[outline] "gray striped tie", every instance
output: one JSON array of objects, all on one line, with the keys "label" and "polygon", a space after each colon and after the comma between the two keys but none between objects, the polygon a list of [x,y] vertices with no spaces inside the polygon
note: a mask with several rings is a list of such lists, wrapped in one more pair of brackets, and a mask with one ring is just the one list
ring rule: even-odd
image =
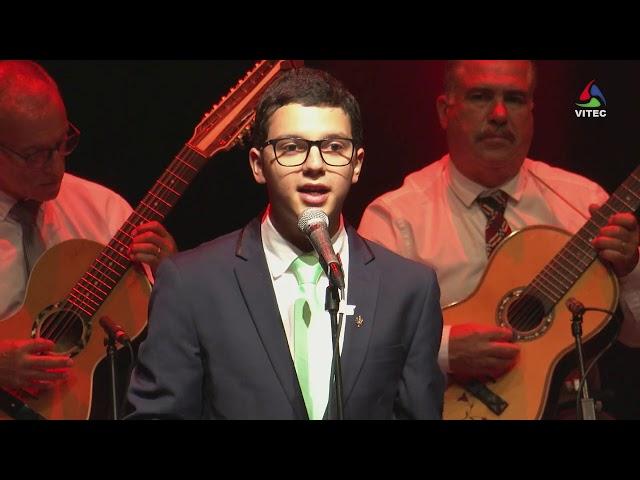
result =
[{"label": "gray striped tie", "polygon": [[9,212],[9,216],[20,224],[22,228],[22,239],[24,258],[28,276],[40,255],[44,252],[45,248],[44,242],[37,225],[37,216],[41,203],[34,200],[27,200],[16,203]]}]

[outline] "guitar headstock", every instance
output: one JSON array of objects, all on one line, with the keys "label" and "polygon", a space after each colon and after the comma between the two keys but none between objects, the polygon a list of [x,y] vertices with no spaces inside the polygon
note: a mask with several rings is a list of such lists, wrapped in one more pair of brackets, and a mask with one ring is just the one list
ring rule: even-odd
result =
[{"label": "guitar headstock", "polygon": [[192,149],[204,158],[209,158],[219,151],[230,149],[240,141],[242,137],[250,128],[255,117],[255,109],[262,93],[281,71],[302,67],[303,62],[298,60],[262,60],[257,63],[226,95],[205,114],[203,120],[197,125],[193,136],[187,143],[188,147]]}]

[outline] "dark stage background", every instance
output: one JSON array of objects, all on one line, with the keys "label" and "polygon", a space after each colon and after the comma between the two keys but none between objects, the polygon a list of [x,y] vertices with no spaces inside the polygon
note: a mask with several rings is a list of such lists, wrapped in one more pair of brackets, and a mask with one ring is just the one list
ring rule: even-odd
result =
[{"label": "dark stage background", "polygon": [[[69,117],[82,131],[82,139],[77,151],[70,158],[68,168],[70,172],[108,186],[122,195],[135,207],[189,137],[202,116],[256,62],[203,60],[193,61],[60,61],[39,61],[58,82],[67,105]],[[535,108],[536,129],[530,156],[590,177],[611,193],[636,166],[640,144],[636,115],[640,110],[640,61],[611,61],[539,61]],[[447,151],[444,136],[437,121],[435,98],[439,95],[444,61],[312,61],[304,62],[309,66],[327,70],[345,83],[360,101],[364,121],[366,158],[361,182],[353,187],[345,208],[345,218],[356,226],[366,205],[381,193],[400,186],[405,175],[437,159]],[[241,227],[267,204],[263,186],[255,185],[248,166],[247,149],[238,148],[212,157],[165,223],[175,237],[180,249],[185,249]],[[574,105],[585,85],[594,79],[607,100],[607,118],[575,118]]]}]

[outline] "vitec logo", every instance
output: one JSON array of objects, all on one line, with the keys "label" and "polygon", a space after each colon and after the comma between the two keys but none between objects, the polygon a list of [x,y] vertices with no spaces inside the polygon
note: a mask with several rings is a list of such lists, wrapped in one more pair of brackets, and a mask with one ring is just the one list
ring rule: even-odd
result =
[{"label": "vitec logo", "polygon": [[575,103],[582,109],[576,109],[575,113],[577,117],[606,117],[606,100],[600,88],[595,84],[595,80],[591,80],[587,85],[579,96],[579,100],[583,103]]}]

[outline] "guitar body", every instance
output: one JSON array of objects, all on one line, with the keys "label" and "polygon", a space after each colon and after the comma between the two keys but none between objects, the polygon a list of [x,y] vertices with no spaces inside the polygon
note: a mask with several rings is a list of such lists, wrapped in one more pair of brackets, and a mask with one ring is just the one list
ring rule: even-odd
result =
[{"label": "guitar body", "polygon": [[[499,415],[495,414],[480,401],[457,384],[450,384],[445,393],[443,419],[538,419],[544,416],[550,391],[558,388],[552,388],[557,367],[565,361],[574,352],[575,341],[571,331],[572,316],[563,303],[572,296],[583,302],[586,306],[614,310],[618,299],[618,288],[617,279],[600,261],[594,261],[550,313],[548,327],[535,338],[519,341],[521,352],[515,367],[501,378],[486,384],[489,389],[507,402],[509,406]],[[450,326],[473,322],[495,327],[500,324],[500,307],[511,292],[529,285],[536,276],[567,243],[571,235],[557,228],[537,226],[524,229],[509,236],[495,251],[477,289],[467,299],[443,308],[444,323]],[[583,320],[583,340],[586,345],[603,331],[612,316],[599,312],[587,312]]]},{"label": "guitar body", "polygon": [[[97,321],[106,314],[133,337],[139,335],[146,325],[148,303],[151,286],[143,271],[135,267],[128,270],[95,314],[83,327],[88,329],[88,342],[73,358],[75,364],[70,370],[70,379],[66,382],[62,382],[53,389],[34,396],[26,392],[11,392],[37,412],[48,419],[89,419],[92,400],[93,375],[97,364],[106,356],[104,343],[105,335]],[[87,240],[69,240],[52,247],[41,256],[31,273],[23,307],[15,315],[0,323],[0,339],[27,339],[32,337],[32,329],[39,315],[66,296],[104,248],[101,244]],[[10,418],[0,410],[0,420]]]}]

